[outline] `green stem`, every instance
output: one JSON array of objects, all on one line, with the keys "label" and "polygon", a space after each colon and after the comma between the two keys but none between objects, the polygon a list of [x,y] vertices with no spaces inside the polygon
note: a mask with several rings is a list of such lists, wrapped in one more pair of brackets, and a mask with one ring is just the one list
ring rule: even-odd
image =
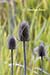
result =
[{"label": "green stem", "polygon": [[41,75],[43,75],[43,57],[41,57]]},{"label": "green stem", "polygon": [[26,54],[25,45],[25,41],[23,42],[24,54],[24,75],[26,75]]},{"label": "green stem", "polygon": [[13,50],[11,50],[11,75],[13,75]]}]

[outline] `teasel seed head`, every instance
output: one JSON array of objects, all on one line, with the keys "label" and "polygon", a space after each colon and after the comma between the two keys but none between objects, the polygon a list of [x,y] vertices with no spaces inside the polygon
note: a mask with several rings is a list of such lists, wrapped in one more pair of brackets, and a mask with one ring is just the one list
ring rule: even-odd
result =
[{"label": "teasel seed head", "polygon": [[16,38],[14,36],[10,36],[8,39],[8,48],[12,50],[16,48]]},{"label": "teasel seed head", "polygon": [[39,50],[39,56],[44,57],[45,55],[45,50],[44,43],[40,43]]},{"label": "teasel seed head", "polygon": [[21,41],[28,41],[29,39],[29,25],[26,21],[22,21],[20,25],[19,32],[19,37]]}]

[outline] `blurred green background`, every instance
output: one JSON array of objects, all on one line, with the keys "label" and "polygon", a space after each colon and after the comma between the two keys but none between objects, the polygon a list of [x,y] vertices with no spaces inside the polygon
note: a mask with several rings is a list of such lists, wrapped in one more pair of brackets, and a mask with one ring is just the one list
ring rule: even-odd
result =
[{"label": "blurred green background", "polygon": [[[11,73],[11,52],[7,47],[7,39],[8,37],[11,33],[11,28],[13,33],[13,35],[17,38],[15,39],[19,39],[18,33],[19,29],[20,23],[24,20],[28,21],[30,28],[29,35],[30,33],[30,38],[29,42],[26,42],[26,51],[27,67],[27,75],[50,75],[50,60],[46,58],[47,57],[50,58],[50,0],[10,0],[6,1],[8,0],[2,0],[5,2],[0,1],[0,75],[10,75]],[[22,42],[17,40],[16,43],[17,43],[17,47],[15,51],[14,49],[14,56],[13,54],[14,61],[13,59],[14,63],[14,75],[24,75],[24,70],[23,65],[24,61],[23,58],[24,60],[23,55],[23,44]],[[39,45],[42,40],[47,48],[46,49],[47,53],[46,51],[46,57],[45,58],[44,56],[43,67],[43,74],[39,71],[41,70],[40,67],[41,61],[38,56],[38,51],[36,56],[34,53],[34,49],[36,46],[40,46]]]}]

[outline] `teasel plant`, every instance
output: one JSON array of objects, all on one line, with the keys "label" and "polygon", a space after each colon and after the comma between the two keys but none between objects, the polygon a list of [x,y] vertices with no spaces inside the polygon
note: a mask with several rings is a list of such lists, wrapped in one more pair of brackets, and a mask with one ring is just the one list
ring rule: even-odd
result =
[{"label": "teasel plant", "polygon": [[40,45],[35,48],[34,49],[35,52],[36,50],[35,54],[36,52],[36,56],[38,51],[38,60],[39,58],[41,62],[40,63],[40,73],[39,71],[40,75],[43,75],[43,68],[44,62],[43,64],[44,60],[44,57],[46,57],[46,50],[45,46],[43,42],[41,42]]},{"label": "teasel plant", "polygon": [[24,55],[24,75],[26,75],[26,42],[29,41],[29,25],[26,21],[22,21],[20,24],[19,31],[19,37],[20,41],[24,42],[23,43]]},{"label": "teasel plant", "polygon": [[[43,61],[45,54],[45,47],[43,42],[41,42],[39,46],[38,54],[41,58],[41,62],[40,67],[43,72],[43,62],[45,61]],[[43,74],[41,71],[41,75]]]},{"label": "teasel plant", "polygon": [[8,43],[8,47],[11,51],[11,75],[13,75],[13,51],[16,47],[16,39],[13,34],[14,28],[15,28],[15,24],[14,11],[14,2],[13,1],[15,0],[7,0],[8,4],[8,15],[9,21],[8,19],[9,27],[8,25],[9,32]]},{"label": "teasel plant", "polygon": [[8,37],[8,49],[12,50],[11,51],[11,75],[13,75],[13,50],[16,49],[16,38],[15,37],[11,35],[11,36]]}]

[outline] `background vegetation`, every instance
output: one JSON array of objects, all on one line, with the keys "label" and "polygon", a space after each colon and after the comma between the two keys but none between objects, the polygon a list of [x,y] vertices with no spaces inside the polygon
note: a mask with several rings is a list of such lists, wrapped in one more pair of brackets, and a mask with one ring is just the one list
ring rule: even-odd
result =
[{"label": "background vegetation", "polygon": [[5,1],[5,2],[0,1],[0,75],[10,75],[11,73],[11,52],[7,47],[7,39],[10,34],[11,34],[11,29],[13,33],[13,34],[16,38],[17,39],[16,43],[17,41],[17,47],[15,51],[14,49],[14,75],[22,75],[24,74],[23,61],[24,63],[23,58],[23,48],[22,44],[23,45],[21,41],[17,40],[19,39],[18,33],[20,24],[22,20],[24,20],[28,21],[28,22],[30,26],[30,30],[29,35],[30,33],[30,38],[29,42],[26,42],[26,49],[27,65],[27,75],[41,75],[40,70],[41,70],[40,68],[41,60],[39,58],[38,53],[37,51],[37,55],[35,54],[34,53],[34,48],[37,46],[39,46],[40,42],[43,41],[46,47],[46,57],[44,57],[43,68],[43,75],[50,75],[50,59],[46,59],[49,58],[50,58],[50,0],[13,0],[15,1],[11,0],[6,1],[8,0]]}]

